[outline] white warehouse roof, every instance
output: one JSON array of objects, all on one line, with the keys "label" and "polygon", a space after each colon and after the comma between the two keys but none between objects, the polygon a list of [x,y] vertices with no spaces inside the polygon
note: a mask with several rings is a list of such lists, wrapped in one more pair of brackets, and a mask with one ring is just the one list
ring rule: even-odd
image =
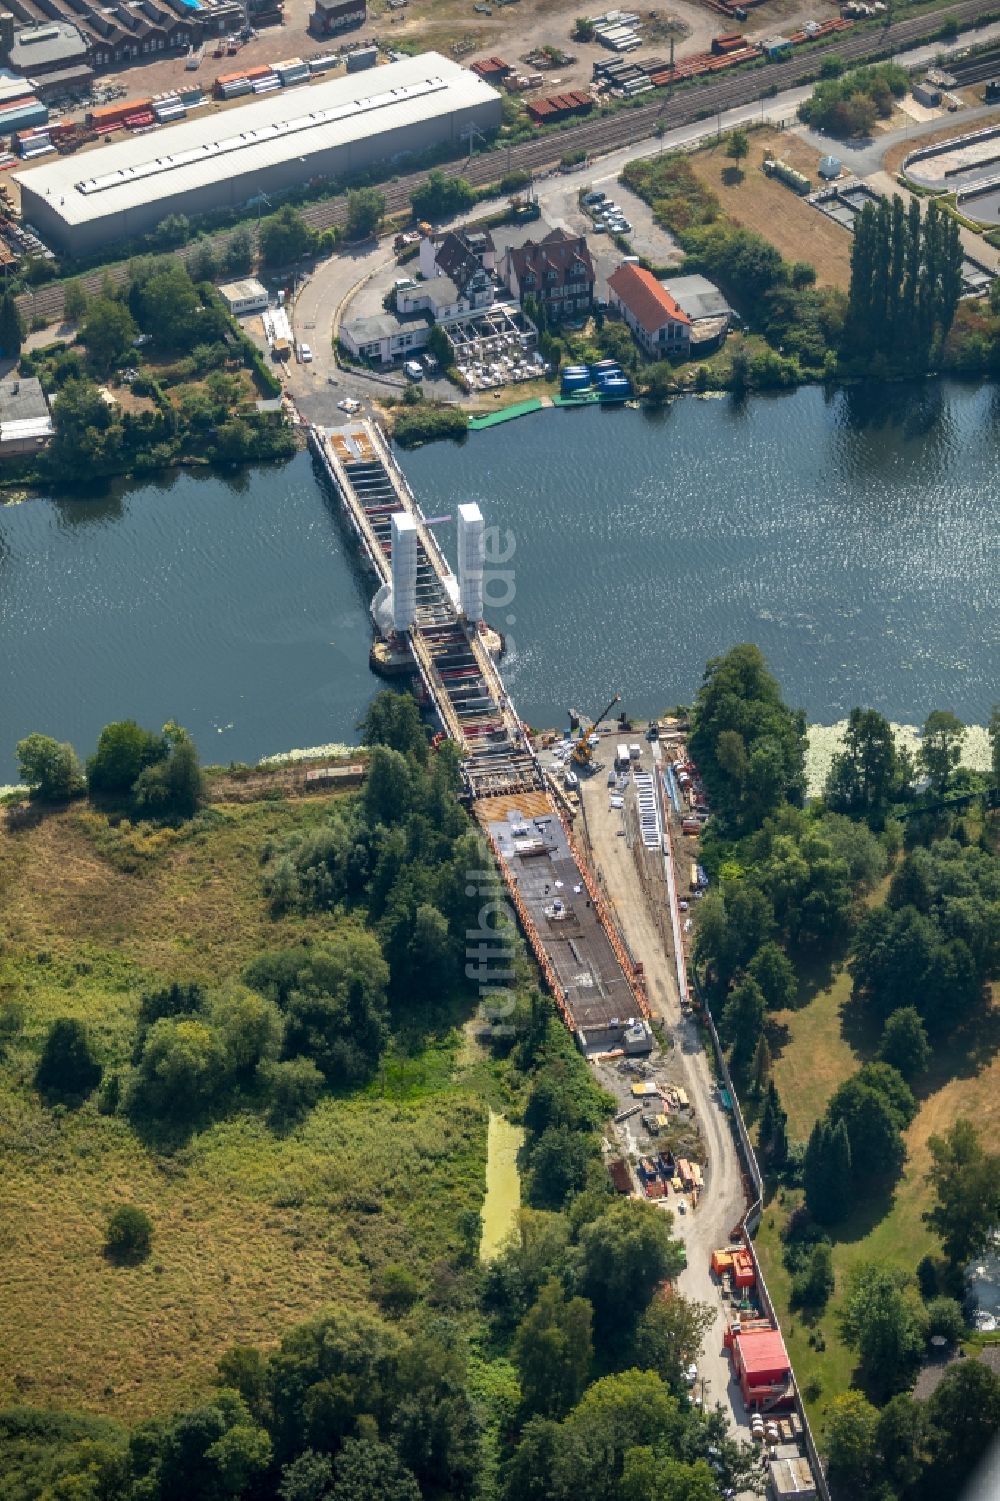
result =
[{"label": "white warehouse roof", "polygon": [[304,181],[308,176],[308,160],[344,145],[497,100],[497,93],[470,71],[431,51],[372,70],[317,83],[306,89],[284,90],[241,107],[198,118],[15,174],[21,187],[38,196],[68,225],[81,225],[218,183],[247,178],[248,197],[253,193],[253,174],[297,158],[305,159]]}]

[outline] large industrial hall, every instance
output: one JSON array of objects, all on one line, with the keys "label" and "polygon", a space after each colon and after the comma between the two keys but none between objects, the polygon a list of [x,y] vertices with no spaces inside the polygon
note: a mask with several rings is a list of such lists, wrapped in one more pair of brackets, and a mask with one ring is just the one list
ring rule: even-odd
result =
[{"label": "large industrial hall", "polygon": [[243,204],[259,194],[279,193],[320,175],[346,177],[379,162],[460,139],[472,127],[484,133],[500,127],[500,96],[476,75],[433,51],[365,72],[266,97],[254,103],[18,173],[24,219],[53,248],[83,255],[112,240],[126,241],[150,231],[169,214],[182,212],[189,217]]}]

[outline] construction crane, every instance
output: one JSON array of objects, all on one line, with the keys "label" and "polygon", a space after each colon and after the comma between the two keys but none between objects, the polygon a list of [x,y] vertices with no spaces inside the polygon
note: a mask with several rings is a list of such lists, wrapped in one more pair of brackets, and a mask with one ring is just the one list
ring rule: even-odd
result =
[{"label": "construction crane", "polygon": [[590,765],[593,754],[594,746],[593,742],[599,727],[606,718],[614,706],[621,701],[622,694],[618,691],[602,712],[593,722],[588,730],[582,732],[572,752],[571,758],[574,763],[582,767],[586,767]]}]

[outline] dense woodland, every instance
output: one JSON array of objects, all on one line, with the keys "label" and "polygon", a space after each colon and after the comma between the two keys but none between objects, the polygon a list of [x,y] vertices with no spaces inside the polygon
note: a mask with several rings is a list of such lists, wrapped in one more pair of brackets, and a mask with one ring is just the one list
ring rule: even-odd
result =
[{"label": "dense woodland", "polygon": [[[835,1287],[834,1252],[844,1222],[862,1206],[874,1221],[886,1212],[906,1159],[904,1133],[915,1117],[932,1058],[968,1056],[985,1069],[996,1052],[992,985],[1000,976],[1000,829],[994,809],[1000,787],[1000,711],[991,717],[992,773],[974,773],[958,766],[964,726],[947,710],[928,715],[916,764],[898,747],[888,723],[876,711],[855,709],[822,798],[804,805],[804,716],[786,707],[757,647],[741,646],[709,664],[692,711],[691,747],[710,795],[714,816],[703,842],[703,860],[715,880],[698,916],[696,955],[700,977],[745,1099],[757,1118],[759,1156],[774,1196],[793,1207],[782,1233],[794,1308],[817,1327]],[[1000,1221],[1000,1156],[971,1120],[961,1118],[931,1142],[926,1221],[940,1239],[941,1252],[907,1268],[871,1259],[853,1266],[836,1314],[840,1336],[856,1354],[855,1389],[832,1399],[825,1428],[834,1493],[914,1500],[942,1496],[969,1475],[1000,1423],[1000,1381],[987,1366],[970,1359],[955,1364],[928,1402],[915,1401],[908,1392],[934,1336],[956,1346],[967,1336],[962,1307],[965,1269]],[[853,985],[844,1017],[863,1062],[834,1092],[805,1142],[792,1140],[772,1070],[771,1013],[795,1008],[807,973],[845,962]]]}]

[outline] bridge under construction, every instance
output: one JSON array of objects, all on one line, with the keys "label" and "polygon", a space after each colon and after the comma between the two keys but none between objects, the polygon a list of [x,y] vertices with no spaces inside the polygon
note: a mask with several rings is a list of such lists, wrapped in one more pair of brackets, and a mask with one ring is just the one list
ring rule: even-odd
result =
[{"label": "bridge under construction", "polygon": [[371,611],[390,661],[399,669],[417,675],[443,730],[460,748],[466,790],[474,812],[489,841],[518,916],[561,1013],[586,1053],[626,1045],[645,1030],[635,1024],[649,1013],[643,983],[575,841],[563,808],[545,781],[526,728],[517,715],[489,646],[482,616],[486,529],[478,505],[462,505],[458,513],[458,576],[451,570],[379,427],[366,419],[334,427],[311,427],[309,444],[377,585]]}]

